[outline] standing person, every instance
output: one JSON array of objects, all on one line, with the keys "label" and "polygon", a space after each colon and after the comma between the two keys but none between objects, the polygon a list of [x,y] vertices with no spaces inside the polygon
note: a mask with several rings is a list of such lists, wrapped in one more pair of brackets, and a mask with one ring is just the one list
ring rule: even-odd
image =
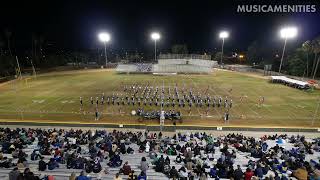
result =
[{"label": "standing person", "polygon": [[93,97],[91,97],[90,99],[92,106],[93,104]]},{"label": "standing person", "polygon": [[97,96],[96,98],[96,106],[98,106],[99,102],[99,100]]},{"label": "standing person", "polygon": [[227,111],[226,110],[224,118],[225,122],[229,120],[229,112]]},{"label": "standing person", "polygon": [[81,96],[80,98],[80,102],[81,108],[83,105],[83,101]]},{"label": "standing person", "polygon": [[99,115],[98,108],[96,108],[95,115],[95,120],[97,121],[99,119]]},{"label": "standing person", "polygon": [[261,98],[261,103],[263,106],[265,99],[265,97],[263,95]]},{"label": "standing person", "polygon": [[104,93],[102,93],[101,102],[102,106],[104,103],[105,96]]},{"label": "standing person", "polygon": [[147,162],[145,157],[142,157],[141,161],[140,166],[141,171],[145,173],[143,174],[146,174],[146,172],[149,167],[148,163]]}]

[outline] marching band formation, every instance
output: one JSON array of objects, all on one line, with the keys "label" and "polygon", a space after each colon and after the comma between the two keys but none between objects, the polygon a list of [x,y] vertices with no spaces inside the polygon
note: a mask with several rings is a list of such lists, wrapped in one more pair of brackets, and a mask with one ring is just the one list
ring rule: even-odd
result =
[{"label": "marching band formation", "polygon": [[[90,97],[90,104],[98,106],[99,104],[103,105],[122,106],[136,106],[140,109],[145,106],[153,107],[170,107],[174,108],[177,107],[181,108],[188,107],[190,112],[192,107],[201,108],[223,108],[228,113],[230,108],[233,106],[233,101],[227,97],[224,98],[220,96],[212,96],[208,93],[209,87],[206,90],[202,95],[199,91],[195,92],[192,87],[188,88],[183,87],[179,88],[176,83],[175,87],[153,86],[148,85],[150,84],[143,85],[135,83],[131,85],[124,85],[123,88],[122,94],[115,93],[111,96],[106,96],[102,93],[101,97]],[[80,105],[83,106],[83,100],[80,96]],[[229,117],[229,114],[224,115]]]}]

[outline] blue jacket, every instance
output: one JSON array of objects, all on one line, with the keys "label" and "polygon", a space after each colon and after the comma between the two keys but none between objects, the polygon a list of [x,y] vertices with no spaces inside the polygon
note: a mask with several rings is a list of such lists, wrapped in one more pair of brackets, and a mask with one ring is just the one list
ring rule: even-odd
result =
[{"label": "blue jacket", "polygon": [[79,176],[75,179],[78,180],[90,180],[90,178],[86,176]]},{"label": "blue jacket", "polygon": [[255,172],[256,176],[260,177],[261,179],[263,176],[263,171],[261,167],[260,167],[256,169]]},{"label": "blue jacket", "polygon": [[138,178],[138,180],[146,180],[147,178],[148,177],[144,176],[139,175]]}]

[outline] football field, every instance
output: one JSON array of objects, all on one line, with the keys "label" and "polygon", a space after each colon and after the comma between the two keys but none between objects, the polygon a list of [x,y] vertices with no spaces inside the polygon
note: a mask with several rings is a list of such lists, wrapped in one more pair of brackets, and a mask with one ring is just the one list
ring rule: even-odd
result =
[{"label": "football field", "polygon": [[[89,123],[144,124],[159,124],[158,120],[149,120],[139,121],[139,117],[131,115],[131,111],[140,108],[136,105],[99,105],[100,118],[97,122],[94,115],[96,106],[90,103],[90,97],[101,97],[103,92],[106,96],[112,96],[113,94],[124,95],[123,87],[126,85],[138,84],[170,88],[174,88],[176,84],[180,90],[182,88],[188,89],[192,88],[194,92],[219,97],[217,96],[226,97],[233,100],[233,105],[230,111],[230,120],[228,126],[276,127],[311,127],[315,128],[320,127],[320,111],[317,110],[319,102],[320,90],[308,91],[303,91],[279,84],[273,84],[269,82],[267,78],[254,76],[237,72],[225,71],[218,70],[211,74],[207,75],[183,75],[161,76],[142,74],[118,74],[114,71],[110,70],[83,70],[79,71],[71,71],[43,74],[36,78],[11,81],[6,83],[0,84],[0,121],[18,121],[76,123]],[[173,107],[164,107],[164,110],[170,110],[181,111],[183,122],[176,125],[222,126],[227,124],[222,120],[225,112],[224,108],[210,107],[192,107],[189,113],[189,107],[181,108],[177,106]],[[160,106],[144,106],[140,106],[146,111],[156,110],[160,110]],[[82,96],[84,105],[81,110],[79,99]],[[263,104],[259,104],[259,99],[262,97],[266,98]],[[166,120],[165,124],[172,124],[172,122]]]}]

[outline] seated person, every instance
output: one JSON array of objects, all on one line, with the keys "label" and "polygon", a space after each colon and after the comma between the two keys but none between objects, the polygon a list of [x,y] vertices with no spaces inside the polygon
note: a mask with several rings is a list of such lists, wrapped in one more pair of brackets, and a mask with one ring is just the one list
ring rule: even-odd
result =
[{"label": "seated person", "polygon": [[128,176],[128,180],[137,180],[137,175],[134,174],[134,170],[131,170],[131,171]]},{"label": "seated person", "polygon": [[178,156],[176,158],[175,162],[179,164],[182,162],[182,158],[180,154],[178,154]]},{"label": "seated person", "polygon": [[41,158],[41,156],[35,149],[31,154],[31,160],[33,161],[37,160]]},{"label": "seated person", "polygon": [[93,172],[96,173],[100,173],[100,172],[102,169],[101,165],[99,161],[95,161],[93,165]]},{"label": "seated person", "polygon": [[187,180],[188,176],[188,173],[185,167],[181,167],[179,170],[179,176],[181,180]]},{"label": "seated person", "polygon": [[48,169],[51,170],[52,170],[59,167],[59,164],[53,159],[55,158],[51,158],[49,162],[48,163]]},{"label": "seated person", "polygon": [[167,175],[169,175],[171,168],[169,163],[168,165],[167,161],[163,167],[163,173]]},{"label": "seated person", "polygon": [[42,159],[44,159],[42,156],[40,162],[39,160],[38,170],[41,171],[45,171],[47,168],[47,163]]},{"label": "seated person", "polygon": [[1,159],[0,162],[0,167],[9,168],[15,165],[12,163],[12,160],[7,158],[8,157],[3,157],[2,161]]},{"label": "seated person", "polygon": [[175,168],[175,166],[172,166],[171,170],[170,170],[169,174],[170,180],[171,178],[174,179],[178,179],[179,177],[179,173],[178,172]]},{"label": "seated person", "polygon": [[129,164],[128,165],[128,161],[126,162],[125,163],[121,169],[120,168],[120,173],[123,173],[125,175],[129,175],[130,171],[131,173],[131,168]]},{"label": "seated person", "polygon": [[85,169],[86,173],[91,173],[93,170],[93,162],[91,161],[87,161],[85,164]]},{"label": "seated person", "polygon": [[127,154],[133,154],[134,152],[134,150],[129,146],[127,149]]},{"label": "seated person", "polygon": [[142,171],[141,172],[139,176],[138,175],[138,180],[146,180],[147,178],[146,174]]},{"label": "seated person", "polygon": [[122,159],[121,161],[119,154],[115,154],[110,160],[108,164],[106,165],[109,165],[111,167],[117,167],[121,166],[122,163]]}]

